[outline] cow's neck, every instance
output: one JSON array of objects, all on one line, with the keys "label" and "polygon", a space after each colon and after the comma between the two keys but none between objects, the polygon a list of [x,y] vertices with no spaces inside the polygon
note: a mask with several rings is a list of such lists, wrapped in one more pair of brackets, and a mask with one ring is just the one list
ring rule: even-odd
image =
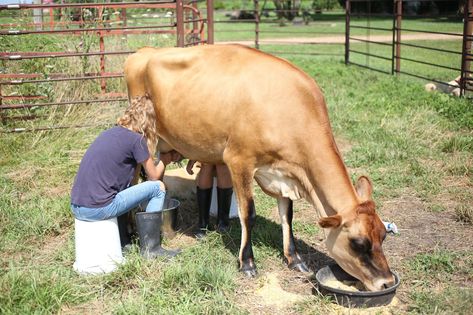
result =
[{"label": "cow's neck", "polygon": [[331,163],[323,163],[320,161],[312,161],[311,169],[310,184],[313,189],[308,189],[309,195],[307,199],[317,208],[321,216],[328,216],[353,210],[358,205],[359,201],[352,183],[345,167],[338,152],[334,152],[328,160]]}]

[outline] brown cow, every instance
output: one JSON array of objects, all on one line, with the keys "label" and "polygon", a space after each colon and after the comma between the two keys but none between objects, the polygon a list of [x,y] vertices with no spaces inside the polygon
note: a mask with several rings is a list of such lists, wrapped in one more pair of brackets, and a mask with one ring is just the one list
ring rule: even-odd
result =
[{"label": "brown cow", "polygon": [[236,45],[218,45],[163,49],[144,48],[129,57],[125,64],[125,74],[130,99],[148,97],[155,107],[161,151],[174,149],[190,159],[211,163],[226,163],[230,169],[240,208],[240,219],[242,230],[239,259],[241,271],[250,276],[257,274],[251,243],[251,232],[256,217],[252,186],[254,178],[266,193],[276,198],[282,223],[284,255],[290,268],[305,272],[309,271],[296,250],[292,229],[293,200],[304,198],[314,205],[321,217],[319,224],[328,229],[327,246],[330,254],[343,269],[362,281],[369,290],[377,290],[393,285],[394,279],[382,250],[381,245],[386,233],[383,224],[375,212],[375,207],[371,197],[371,182],[365,177],[360,178],[355,191],[333,137],[324,98],[320,89],[312,78],[288,62],[254,49]]}]

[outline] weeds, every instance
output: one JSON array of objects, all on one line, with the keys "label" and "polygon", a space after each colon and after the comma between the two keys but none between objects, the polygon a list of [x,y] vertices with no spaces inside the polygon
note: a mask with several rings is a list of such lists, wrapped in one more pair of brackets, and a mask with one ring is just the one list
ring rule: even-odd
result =
[{"label": "weeds", "polygon": [[466,288],[457,289],[453,288],[447,288],[449,289],[437,290],[423,290],[412,295],[413,299],[413,304],[410,309],[413,313],[428,314],[462,314],[466,315],[471,313],[471,302],[473,299],[473,290]]},{"label": "weeds", "polygon": [[456,268],[454,264],[455,258],[455,254],[450,253],[442,251],[438,251],[430,254],[422,254],[415,257],[411,262],[411,268],[414,272],[419,273],[425,273],[427,272],[431,274],[440,273],[453,273]]},{"label": "weeds", "polygon": [[473,224],[473,208],[470,203],[470,205],[460,205],[455,208],[455,213],[457,220],[463,222],[471,224]]}]

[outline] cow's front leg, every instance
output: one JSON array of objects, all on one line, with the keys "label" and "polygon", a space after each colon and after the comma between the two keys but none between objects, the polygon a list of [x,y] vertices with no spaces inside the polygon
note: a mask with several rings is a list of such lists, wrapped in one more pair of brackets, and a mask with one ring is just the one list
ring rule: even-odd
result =
[{"label": "cow's front leg", "polygon": [[277,199],[283,234],[283,243],[284,255],[287,261],[288,267],[294,270],[306,273],[310,272],[308,268],[301,258],[297,252],[294,239],[292,227],[293,211],[293,201],[288,198],[281,197]]}]

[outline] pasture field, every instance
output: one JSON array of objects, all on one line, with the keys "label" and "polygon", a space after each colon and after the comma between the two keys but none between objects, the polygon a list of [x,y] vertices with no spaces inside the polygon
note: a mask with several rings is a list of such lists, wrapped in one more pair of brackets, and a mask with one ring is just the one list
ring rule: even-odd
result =
[{"label": "pasture field", "polygon": [[[328,12],[323,14],[317,15],[306,25],[305,23],[295,23],[287,21],[282,25],[275,20],[273,14],[268,18],[262,18],[263,23],[260,24],[260,36],[263,41],[266,38],[282,38],[299,37],[330,36],[336,35],[341,36],[345,36],[345,14],[342,12]],[[237,40],[254,40],[254,33],[255,29],[254,22],[249,22],[227,23],[229,18],[225,16],[225,12],[220,12],[216,11],[215,18],[216,23],[215,28],[217,41]],[[404,18],[402,22],[402,28],[437,32],[463,33],[463,26],[461,18],[438,19],[426,18]],[[370,19],[355,17],[351,17],[351,26],[358,26],[389,29],[390,30],[369,30],[358,28],[352,28],[351,36],[365,35],[369,33],[372,35],[392,35],[391,30],[393,23],[391,19],[380,17],[374,17]]]},{"label": "pasture field", "polygon": [[[196,198],[181,199],[180,216],[181,230],[174,239],[165,241],[167,247],[182,247],[183,253],[171,261],[160,260],[146,261],[140,258],[136,245],[126,257],[128,261],[112,274],[92,277],[80,277],[72,269],[74,258],[74,221],[69,209],[69,192],[83,152],[103,128],[86,128],[34,133],[2,134],[0,138],[0,285],[0,314],[82,314],[87,313],[146,314],[353,314],[359,311],[340,308],[316,293],[313,280],[288,270],[282,262],[282,240],[275,200],[263,194],[255,184],[257,218],[253,242],[259,277],[247,280],[236,269],[241,230],[238,221],[233,221],[230,233],[222,235],[212,232],[204,242],[195,242],[191,232],[197,220]],[[374,197],[382,220],[395,222],[401,231],[399,235],[387,237],[383,247],[392,268],[400,274],[402,280],[395,305],[382,308],[361,310],[361,314],[470,314],[473,300],[473,106],[470,100],[454,98],[440,93],[425,93],[422,81],[386,75],[343,64],[340,57],[291,55],[289,50],[284,56],[313,77],[324,91],[335,136],[353,180],[364,174],[369,175],[374,185]],[[323,244],[324,232],[318,227],[315,210],[303,200],[295,203],[294,227],[299,251],[313,271],[331,261]],[[42,111],[47,116],[37,123],[94,124],[113,122],[123,110],[123,104],[103,104]],[[72,84],[50,93],[86,97],[92,87]],[[340,48],[326,45],[321,47],[329,51]],[[123,88],[122,82],[117,82],[117,88]],[[456,45],[441,41],[440,45]],[[425,58],[436,58],[428,53]]]}]

